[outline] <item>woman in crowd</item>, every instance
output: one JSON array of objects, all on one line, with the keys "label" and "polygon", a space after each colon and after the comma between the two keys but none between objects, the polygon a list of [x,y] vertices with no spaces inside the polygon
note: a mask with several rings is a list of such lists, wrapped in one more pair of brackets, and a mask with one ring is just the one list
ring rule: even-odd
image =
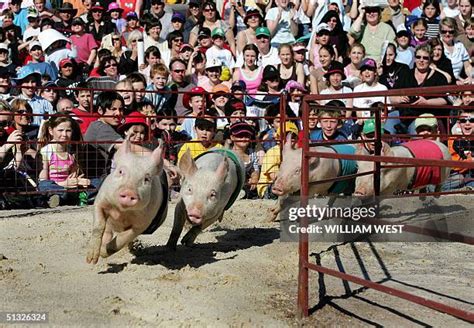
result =
[{"label": "woman in crowd", "polygon": [[[411,74],[403,75],[396,81],[394,89],[412,89],[422,87],[443,86],[448,84],[445,76],[439,72],[430,67],[432,55],[432,48],[428,45],[417,46],[415,53],[415,67],[411,70]],[[447,98],[436,95],[422,95],[414,97],[402,96],[396,96],[390,97],[391,103],[396,104],[413,104],[419,108],[414,109],[405,107],[400,109],[401,116],[405,116],[416,117],[420,112],[427,113],[431,113],[435,115],[449,115],[449,109],[443,114],[444,110],[430,108],[420,109],[423,105],[436,106],[441,106],[447,104]],[[414,118],[402,119],[402,123],[407,127],[410,134],[415,134]],[[440,131],[447,131],[440,126]]]},{"label": "woman in crowd", "polygon": [[117,60],[121,60],[120,59],[123,53],[127,50],[127,47],[122,44],[122,36],[117,33],[113,33],[111,37],[112,43],[110,49],[112,55],[116,57]]},{"label": "woman in crowd", "polygon": [[238,55],[242,53],[245,46],[251,44],[255,45],[257,43],[256,36],[256,29],[262,25],[263,19],[262,15],[258,9],[253,8],[248,10],[244,18],[244,22],[247,28],[244,30],[237,33],[236,40],[236,50]]},{"label": "woman in crowd", "polygon": [[199,0],[191,0],[188,4],[188,11],[186,20],[184,25],[183,34],[185,42],[188,43],[192,29],[198,24],[202,16],[201,3]]},{"label": "woman in crowd", "polygon": [[128,36],[127,43],[127,48],[129,49],[123,52],[120,58],[119,66],[119,70],[120,74],[125,75],[138,71],[138,45],[137,47],[138,42],[143,41],[143,37],[141,32],[137,30],[133,30]]},{"label": "woman in crowd", "polygon": [[222,28],[225,32],[225,36],[233,54],[235,54],[235,40],[233,32],[225,22],[221,19],[216,7],[215,3],[211,1],[207,1],[202,4],[203,11],[203,15],[196,26],[192,29],[190,35],[189,42],[192,46],[196,46],[199,30],[203,27],[205,27],[212,31],[216,28]]},{"label": "woman in crowd", "polygon": [[405,64],[400,63],[394,60],[397,55],[396,44],[389,42],[385,48],[385,49],[382,61],[382,71],[379,78],[379,82],[384,85],[389,89],[391,89],[395,86],[395,82],[398,80],[401,75],[409,74],[409,67]]},{"label": "woman in crowd", "polygon": [[365,48],[362,44],[358,43],[354,43],[349,50],[349,58],[350,62],[346,65],[345,70],[346,80],[344,81],[349,87],[354,88],[361,83],[359,66],[362,61],[365,57]]},{"label": "woman in crowd", "polygon": [[143,65],[139,68],[139,72],[145,76],[146,77],[147,85],[151,83],[150,72],[151,67],[156,64],[161,63],[161,54],[158,48],[154,46],[151,46],[146,49],[144,56],[145,61]]},{"label": "woman in crowd", "polygon": [[[469,54],[463,44],[455,39],[458,33],[457,29],[457,25],[454,19],[446,16],[441,22],[439,26],[440,28],[441,39],[444,49],[444,53],[451,62],[457,85],[470,84],[472,80],[472,71]],[[461,73],[464,69],[465,78],[461,77]]]},{"label": "woman in crowd", "polygon": [[438,37],[439,33],[439,16],[441,12],[440,7],[438,0],[426,0],[423,4],[423,11],[422,18],[424,18],[427,24],[426,36],[428,39]]},{"label": "woman in crowd", "polygon": [[435,70],[444,75],[449,85],[450,84],[456,84],[456,78],[455,78],[451,62],[451,60],[446,57],[444,50],[444,46],[439,38],[433,38],[429,40],[428,45],[430,45],[433,53],[433,57],[430,66],[431,69]]},{"label": "woman in crowd", "polygon": [[258,48],[253,44],[247,44],[243,49],[243,53],[244,63],[242,67],[238,67],[234,72],[233,76],[233,80],[236,81],[241,80],[245,82],[247,87],[247,93],[253,96],[256,92],[262,81],[263,69],[256,64],[259,54]]},{"label": "woman in crowd", "polygon": [[118,69],[118,63],[115,57],[113,56],[106,56],[100,60],[98,71],[101,76],[110,78],[110,79],[114,81],[118,81],[120,79],[120,75]]},{"label": "woman in crowd", "polygon": [[310,83],[311,93],[315,94],[319,94],[321,91],[327,87],[326,82],[324,76],[328,71],[331,62],[335,60],[335,52],[333,46],[322,46],[319,51],[319,58],[321,65],[321,67],[312,70],[310,77],[311,85]]},{"label": "woman in crowd", "polygon": [[331,45],[335,45],[337,50],[337,54],[339,54],[342,60],[342,55],[347,54],[349,44],[347,34],[344,30],[338,14],[335,10],[329,10],[323,17],[321,20],[322,23],[326,23],[329,27],[330,31],[329,37]]},{"label": "woman in crowd", "polygon": [[290,0],[278,0],[275,2],[277,6],[272,8],[267,11],[265,18],[267,27],[270,31],[272,37],[271,40],[271,46],[277,48],[282,44],[287,43],[292,43],[295,41],[295,37],[298,33],[298,28],[297,24],[293,18],[295,17],[296,11],[293,4],[290,6]]},{"label": "woman in crowd", "polygon": [[302,65],[295,62],[294,57],[292,46],[288,44],[283,44],[279,46],[278,52],[281,63],[276,67],[279,71],[280,75],[280,87],[283,88],[285,87],[287,82],[293,79],[303,85],[305,84],[305,77]]}]

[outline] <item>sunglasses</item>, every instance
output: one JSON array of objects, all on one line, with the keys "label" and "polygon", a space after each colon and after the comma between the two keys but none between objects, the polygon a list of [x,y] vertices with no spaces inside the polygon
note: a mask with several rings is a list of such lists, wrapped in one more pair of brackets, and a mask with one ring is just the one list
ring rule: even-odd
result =
[{"label": "sunglasses", "polygon": [[207,12],[213,12],[216,10],[212,8],[207,8],[202,11]]},{"label": "sunglasses", "polygon": [[103,13],[103,11],[99,9],[100,10],[91,10],[92,13]]},{"label": "sunglasses", "polygon": [[62,68],[71,68],[74,66],[71,64],[66,64],[61,67]]},{"label": "sunglasses", "polygon": [[219,68],[209,68],[205,70],[208,72],[211,73],[221,73],[221,69]]},{"label": "sunglasses", "polygon": [[189,7],[191,9],[198,9],[199,7],[199,5],[195,4],[190,4]]},{"label": "sunglasses", "polygon": [[459,122],[463,124],[468,123],[466,122],[473,123],[474,123],[474,117],[472,117],[468,119],[467,118],[463,118],[459,119]]},{"label": "sunglasses", "polygon": [[365,8],[365,13],[378,13],[379,11],[379,9],[375,8],[367,8],[366,10]]},{"label": "sunglasses", "polygon": [[176,38],[171,41],[175,42],[183,42],[183,39],[181,38]]},{"label": "sunglasses", "polygon": [[255,37],[259,40],[264,39],[269,39],[269,37],[264,35],[259,35]]},{"label": "sunglasses", "polygon": [[29,114],[28,113],[28,111],[26,110],[19,110],[15,112],[21,115]]},{"label": "sunglasses", "polygon": [[173,71],[173,72],[178,73],[184,73],[185,71],[185,69],[176,69],[174,70]]},{"label": "sunglasses", "polygon": [[319,32],[318,31],[317,36],[331,35],[330,34],[330,32],[326,30],[323,30]]},{"label": "sunglasses", "polygon": [[427,61],[431,59],[429,58],[431,57],[427,56],[416,55],[415,58],[419,60],[422,59],[422,60],[426,60]]},{"label": "sunglasses", "polygon": [[105,68],[116,67],[119,65],[116,63],[112,64],[108,64],[103,67]]},{"label": "sunglasses", "polygon": [[454,34],[454,30],[441,30],[440,33],[443,34],[452,34],[452,35]]},{"label": "sunglasses", "polygon": [[[111,40],[116,41],[120,41],[120,38],[114,38]],[[134,41],[135,41],[135,40],[134,39]]]}]

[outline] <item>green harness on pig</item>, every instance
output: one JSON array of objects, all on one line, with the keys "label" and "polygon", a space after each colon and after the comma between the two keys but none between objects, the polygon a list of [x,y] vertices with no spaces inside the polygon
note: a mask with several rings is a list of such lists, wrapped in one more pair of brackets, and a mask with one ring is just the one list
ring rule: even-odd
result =
[{"label": "green harness on pig", "polygon": [[[349,192],[353,192],[354,188],[354,179],[345,179],[347,180],[337,181],[333,184],[329,190],[330,193],[337,194]],[[349,175],[357,173],[357,162],[353,160],[339,159],[340,168],[339,172],[338,177]],[[347,144],[339,144],[328,146],[331,148],[338,154],[349,154],[354,155],[356,149],[353,145]]]},{"label": "green harness on pig", "polygon": [[205,152],[197,156],[195,160],[209,153],[214,153],[222,155],[230,159],[234,163],[236,167],[237,177],[237,185],[228,202],[224,209],[224,210],[228,210],[233,204],[238,197],[243,187],[245,180],[245,173],[244,169],[241,165],[241,161],[235,153],[228,149],[224,148],[217,148]]}]

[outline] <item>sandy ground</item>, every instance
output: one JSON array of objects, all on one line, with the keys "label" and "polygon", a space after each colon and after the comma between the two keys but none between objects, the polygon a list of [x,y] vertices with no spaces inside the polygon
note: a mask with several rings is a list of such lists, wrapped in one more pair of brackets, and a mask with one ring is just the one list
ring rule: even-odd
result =
[{"label": "sandy ground", "polygon": [[[298,320],[296,314],[297,274],[297,243],[279,242],[279,223],[267,223],[266,218],[269,201],[239,201],[226,214],[224,220],[199,236],[193,248],[179,246],[177,252],[169,252],[163,246],[167,241],[172,224],[173,203],[164,226],[152,235],[140,237],[132,252],[125,250],[93,266],[85,263],[86,246],[92,223],[91,207],[83,208],[66,207],[44,210],[0,211],[0,260],[0,288],[2,292],[0,311],[48,311],[50,326],[199,326],[277,327],[296,326],[365,326],[369,325],[394,327],[407,326],[470,326],[466,322],[409,302],[327,276],[310,275],[310,302],[313,314],[309,319]],[[376,281],[469,311],[474,311],[474,267],[472,246],[456,243],[310,243],[311,261],[318,261],[324,265]],[[452,217],[471,221],[473,212],[463,206],[470,198],[450,198],[444,210],[456,214]],[[409,199],[399,204],[395,212],[402,216],[417,215],[410,205],[418,200]]]}]

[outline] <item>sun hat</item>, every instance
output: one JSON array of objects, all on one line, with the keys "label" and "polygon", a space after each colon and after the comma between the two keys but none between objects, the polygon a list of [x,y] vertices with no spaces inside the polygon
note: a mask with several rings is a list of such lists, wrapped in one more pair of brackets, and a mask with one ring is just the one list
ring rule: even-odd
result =
[{"label": "sun hat", "polygon": [[38,48],[42,49],[41,44],[41,43],[37,41],[32,41],[34,42],[30,42],[28,46],[28,50],[30,51],[35,47],[40,47]]},{"label": "sun hat", "polygon": [[11,80],[17,85],[20,85],[23,81],[24,80],[29,77],[32,76],[34,77],[38,85],[40,85],[39,84],[41,80],[41,73],[37,71],[30,65],[26,65],[26,66],[21,67],[17,74],[17,77]]},{"label": "sun hat", "polygon": [[146,116],[139,112],[133,112],[131,113],[125,117],[125,119],[124,123],[120,125],[117,129],[118,133],[123,133],[131,127],[131,126],[136,125],[141,125],[145,127],[145,135],[147,134],[149,127],[146,120]]},{"label": "sun hat", "polygon": [[252,17],[256,16],[260,18],[260,21],[263,21],[263,18],[261,12],[256,8],[249,8],[246,12],[244,19],[244,23],[247,24],[247,21]]},{"label": "sun hat", "polygon": [[77,14],[78,10],[74,8],[72,4],[68,2],[64,2],[62,6],[63,7],[58,8],[58,11],[61,12],[70,12],[73,17]]},{"label": "sun hat", "polygon": [[327,80],[331,74],[337,73],[341,74],[342,78],[342,80],[346,80],[346,76],[344,72],[344,65],[338,61],[332,61],[329,66],[327,71],[324,75],[324,78]]},{"label": "sun hat", "polygon": [[46,51],[53,43],[61,40],[66,41],[70,43],[70,40],[57,30],[51,28],[43,31],[39,33],[38,38],[43,50]]}]

